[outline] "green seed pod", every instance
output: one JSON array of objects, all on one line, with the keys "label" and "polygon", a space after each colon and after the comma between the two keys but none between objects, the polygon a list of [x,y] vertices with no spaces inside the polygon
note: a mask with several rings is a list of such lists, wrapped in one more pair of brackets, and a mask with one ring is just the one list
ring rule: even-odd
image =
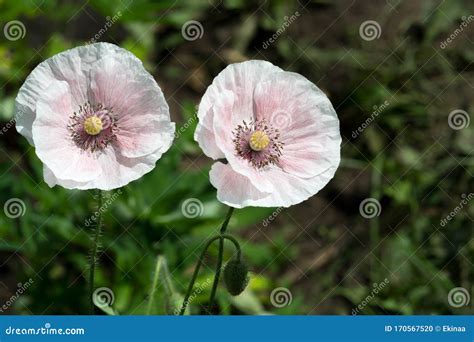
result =
[{"label": "green seed pod", "polygon": [[248,269],[247,265],[242,258],[234,258],[227,263],[225,267],[223,272],[223,276],[226,287],[228,291],[231,295],[236,296],[242,293],[245,289],[247,285],[249,280],[248,273]]}]

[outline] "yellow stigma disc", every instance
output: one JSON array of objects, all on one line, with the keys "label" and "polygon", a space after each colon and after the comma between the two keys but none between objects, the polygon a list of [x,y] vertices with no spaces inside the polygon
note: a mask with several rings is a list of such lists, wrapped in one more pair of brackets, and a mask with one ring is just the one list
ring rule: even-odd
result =
[{"label": "yellow stigma disc", "polygon": [[103,126],[102,121],[99,117],[95,116],[90,116],[92,117],[89,117],[85,120],[83,125],[85,130],[87,134],[91,135],[95,135],[99,134],[102,130]]},{"label": "yellow stigma disc", "polygon": [[266,148],[269,144],[270,140],[266,133],[262,131],[256,131],[251,134],[249,144],[251,149],[255,151],[261,151]]}]

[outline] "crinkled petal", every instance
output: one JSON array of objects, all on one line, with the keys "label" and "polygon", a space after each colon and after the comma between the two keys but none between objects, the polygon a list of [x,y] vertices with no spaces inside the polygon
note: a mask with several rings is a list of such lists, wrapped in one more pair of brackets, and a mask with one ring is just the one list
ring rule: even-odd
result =
[{"label": "crinkled petal", "polygon": [[322,174],[309,178],[305,179],[289,174],[282,170],[276,167],[267,171],[267,174],[276,185],[271,193],[261,192],[253,185],[247,177],[243,176],[234,170],[229,164],[224,164],[219,162],[214,164],[210,172],[210,179],[211,183],[217,190],[217,197],[219,201],[235,208],[241,208],[249,206],[262,207],[288,207],[300,203],[314,195],[322,189],[333,177],[337,167],[326,170]]},{"label": "crinkled petal", "polygon": [[[35,146],[37,154],[44,164],[44,178],[48,185],[53,186],[57,184],[70,189],[96,189],[109,190],[123,186],[152,170],[156,162],[171,145],[174,137],[175,126],[170,120],[168,106],[160,89],[152,77],[147,73],[139,59],[129,52],[112,44],[98,43],[72,49],[56,55],[40,64],[29,76],[22,87],[16,100],[16,110],[17,130],[27,138],[29,142]],[[71,115],[87,102],[104,105],[117,112],[118,129],[114,140],[103,150],[94,152],[84,151],[73,142],[68,126]]]},{"label": "crinkled petal", "polygon": [[[280,72],[281,69],[266,61],[254,60],[240,63],[232,64],[227,67],[217,75],[213,82],[206,91],[200,103],[198,113],[199,123],[195,132],[195,139],[203,150],[205,154],[214,159],[224,158],[224,154],[220,146],[215,140],[215,133],[213,128],[214,122],[214,111],[211,110],[215,102],[222,94],[225,90],[233,92],[236,99],[232,109],[232,123],[236,125],[241,123],[244,119],[249,120],[253,118],[252,110],[253,104],[253,92],[256,85],[263,76],[276,72]],[[231,127],[231,132],[235,127]]]},{"label": "crinkled petal", "polygon": [[263,193],[256,188],[250,181],[249,178],[242,175],[235,171],[230,165],[217,162],[212,167],[210,173],[210,182],[217,190],[217,199],[223,203],[236,208],[241,208],[253,205],[263,200],[268,194]]},{"label": "crinkled petal", "polygon": [[219,98],[217,98],[211,110],[213,112],[214,124],[215,140],[223,152],[226,159],[235,171],[248,178],[251,183],[259,190],[268,192],[272,191],[273,187],[271,180],[266,177],[264,169],[259,170],[252,167],[248,161],[241,158],[237,155],[233,142],[233,130],[239,123],[234,126],[233,119],[233,109],[235,96],[231,91],[223,90]]},{"label": "crinkled petal", "polygon": [[336,112],[325,94],[311,82],[299,74],[288,72],[283,72],[269,75],[265,81],[258,84],[255,90],[254,102],[256,115],[259,120],[266,120],[273,127],[278,129],[280,133],[280,138],[284,145],[282,155],[279,160],[279,165],[285,171],[293,175],[305,178],[309,178],[319,174],[330,168],[338,166],[340,159],[340,151],[341,137],[339,131],[339,122]]},{"label": "crinkled petal", "polygon": [[110,190],[122,187],[133,181],[138,179],[155,168],[156,161],[161,157],[163,152],[158,150],[148,155],[136,158],[128,158],[121,155],[119,150],[110,145],[99,155],[98,162],[101,168],[101,171],[98,177],[88,184],[88,189],[93,189]]},{"label": "crinkled petal", "polygon": [[54,187],[55,185],[59,185],[65,188],[70,189],[82,189],[87,188],[87,182],[80,182],[69,180],[62,179],[58,179],[54,174],[47,166],[43,164],[43,176],[45,181],[48,185],[50,187]]},{"label": "crinkled petal", "polygon": [[33,144],[32,133],[32,124],[36,117],[36,105],[39,99],[43,96],[43,92],[55,81],[63,81],[67,82],[70,88],[74,103],[78,105],[84,104],[88,98],[88,94],[89,76],[92,64],[101,58],[106,55],[118,55],[126,53],[130,54],[129,52],[112,44],[106,43],[97,43],[95,44],[78,47],[60,53],[44,61],[37,66],[26,79],[20,90],[15,102],[15,118],[17,131],[28,139],[30,144]]},{"label": "crinkled petal", "polygon": [[36,118],[32,127],[32,137],[36,149],[36,153],[40,159],[54,174],[58,178],[68,179],[79,182],[83,182],[88,181],[96,177],[98,169],[97,160],[90,154],[83,151],[76,146],[70,137],[70,133],[67,127],[69,114],[73,110],[72,99],[69,86],[66,81],[56,81],[51,83],[49,88],[43,92],[42,100],[38,100]]},{"label": "crinkled petal", "polygon": [[117,116],[117,124],[120,129],[117,134],[117,145],[122,155],[130,158],[144,156],[149,154],[158,149],[165,150],[170,146],[174,137],[175,124],[170,122],[169,108],[161,90],[153,78],[144,68],[141,62],[131,53],[125,53],[117,56],[106,56],[95,63],[91,71],[91,85],[94,101],[112,109],[113,113]]}]

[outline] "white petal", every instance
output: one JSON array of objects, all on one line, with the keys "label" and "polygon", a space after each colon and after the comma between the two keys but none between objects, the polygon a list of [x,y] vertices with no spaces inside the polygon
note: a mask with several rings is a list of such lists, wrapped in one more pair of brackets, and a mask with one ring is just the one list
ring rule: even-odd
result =
[{"label": "white petal", "polygon": [[284,145],[279,164],[285,171],[303,178],[309,178],[339,164],[341,138],[339,130],[339,121],[332,105],[324,93],[311,82],[299,74],[288,72],[269,75],[265,81],[258,84],[255,90],[255,110],[258,118],[266,120],[273,127],[278,129],[280,133],[280,140]]},{"label": "white petal", "polygon": [[245,177],[233,170],[231,166],[227,164],[227,165],[217,161],[212,167],[210,173],[210,182],[217,190],[217,199],[223,203],[236,208],[241,208],[253,205],[265,198],[269,194],[262,193],[250,182],[249,178]]},{"label": "white petal", "polygon": [[215,142],[215,135],[213,127],[214,119],[211,109],[216,101],[222,94],[226,90],[234,93],[237,99],[233,107],[232,113],[233,117],[233,123],[237,124],[241,123],[243,119],[250,120],[253,116],[253,91],[260,78],[268,74],[281,71],[281,69],[266,61],[253,60],[229,65],[214,78],[213,83],[209,86],[204,95],[199,106],[198,114],[199,122],[194,137],[206,155],[214,159],[224,158],[220,145]]},{"label": "white petal", "polygon": [[52,172],[56,178],[65,179],[69,179],[78,182],[83,182],[88,181],[96,177],[99,167],[95,158],[90,154],[79,149],[74,143],[67,128],[69,114],[72,110],[72,101],[69,87],[67,83],[63,81],[56,81],[51,83],[50,87],[43,92],[42,98],[37,104],[37,115],[32,127],[32,136],[38,157]]},{"label": "white petal", "polygon": [[31,145],[33,144],[31,128],[36,116],[36,105],[39,99],[43,96],[43,92],[48,88],[53,81],[67,81],[74,99],[77,105],[85,103],[88,99],[89,74],[93,63],[106,55],[121,55],[123,54],[132,55],[131,53],[115,45],[107,43],[97,43],[95,44],[77,47],[60,53],[44,61],[37,66],[26,79],[20,90],[15,102],[15,113],[16,127],[18,132],[27,138]]},{"label": "white petal", "polygon": [[144,68],[142,64],[131,53],[113,56],[106,56],[95,63],[91,71],[91,85],[94,101],[112,109],[113,113],[119,118],[117,122],[119,129],[117,136],[117,143],[122,155],[130,158],[148,155],[154,151],[170,145],[174,137],[174,123],[170,122],[169,108],[161,90],[153,78]]}]

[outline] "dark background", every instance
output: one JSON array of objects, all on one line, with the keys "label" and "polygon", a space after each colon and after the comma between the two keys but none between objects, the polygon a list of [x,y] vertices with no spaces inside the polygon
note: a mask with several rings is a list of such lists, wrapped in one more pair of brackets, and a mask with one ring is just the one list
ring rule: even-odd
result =
[{"label": "dark background", "polygon": [[[161,272],[151,314],[173,314],[187,286],[204,240],[216,231],[225,214],[225,206],[216,201],[216,190],[209,184],[208,173],[212,161],[203,155],[193,138],[196,105],[212,80],[226,65],[250,59],[262,59],[305,76],[326,92],[340,117],[342,140],[342,163],[330,185],[308,201],[284,210],[249,208],[237,211],[228,229],[239,238],[252,273],[249,289],[242,295],[232,299],[221,287],[217,295],[221,314],[353,314],[357,308],[357,314],[472,314],[474,241],[473,236],[474,209],[469,194],[474,191],[473,123],[466,125],[474,110],[474,16],[473,1],[347,1],[153,1],[149,0],[51,1],[0,1],[0,126],[0,206],[15,197],[24,204],[21,217],[13,218],[0,211],[0,306],[9,303],[2,314],[85,314],[88,309],[87,277],[90,229],[83,224],[94,210],[93,192],[49,188],[42,179],[42,167],[33,149],[11,124],[14,98],[26,77],[39,62],[63,50],[88,42],[101,32],[98,41],[112,42],[136,53],[163,89],[178,131],[174,145],[157,164],[156,170],[123,188],[107,210],[96,284],[114,291],[113,309],[120,314],[145,314],[158,254],[169,268]],[[191,313],[205,313],[217,250],[212,247],[191,304]],[[372,218],[361,216],[360,203],[370,197],[380,202],[379,215]],[[197,198],[203,209],[197,218],[186,218],[181,207],[184,200]],[[184,39],[182,28],[192,19],[203,25],[196,40]],[[25,26],[19,37],[7,39],[4,26],[17,19]],[[282,305],[272,303],[272,290],[283,287],[292,299]],[[366,40],[359,29],[369,19],[377,22],[375,38]],[[453,129],[448,115],[457,109],[464,120],[462,129]],[[461,307],[452,302],[455,291],[461,294]],[[278,31],[277,39],[265,48],[263,44]],[[444,225],[442,219],[455,211],[452,219]],[[17,295],[27,281],[32,285]],[[468,203],[457,211],[463,198]],[[365,128],[354,134],[363,123]],[[446,38],[456,35],[448,44]]]}]

